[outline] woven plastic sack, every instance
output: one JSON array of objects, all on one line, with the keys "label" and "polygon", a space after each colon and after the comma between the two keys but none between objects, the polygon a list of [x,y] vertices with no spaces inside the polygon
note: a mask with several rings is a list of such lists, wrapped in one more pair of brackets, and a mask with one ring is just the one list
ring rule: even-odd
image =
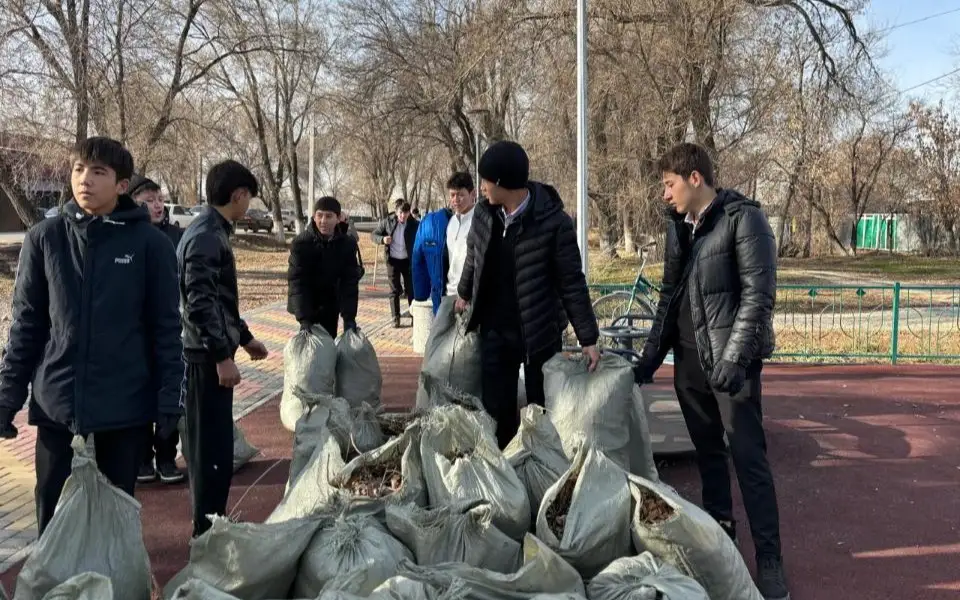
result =
[{"label": "woven plastic sack", "polygon": [[626,557],[614,561],[592,580],[588,586],[588,593],[591,600],[710,600],[704,588],[693,579],[681,573],[671,565],[662,563],[649,552],[645,552],[638,556]]},{"label": "woven plastic sack", "polygon": [[417,564],[423,566],[452,562],[460,562],[476,567],[510,574],[521,566],[521,545],[497,529],[492,523],[492,507],[484,500],[477,500],[463,506],[441,507],[431,510],[409,505],[388,507],[386,511],[386,521],[388,529],[413,552]]},{"label": "woven plastic sack", "polygon": [[481,399],[477,396],[456,387],[446,381],[426,372],[421,372],[418,381],[418,397],[429,398],[425,401],[418,401],[417,410],[426,410],[440,406],[455,405],[474,411],[480,411],[484,410]]},{"label": "woven plastic sack", "polygon": [[648,551],[661,560],[693,578],[702,585],[711,600],[763,600],[752,579],[736,546],[714,519],[699,507],[685,500],[669,486],[634,476],[629,476],[630,488],[636,505],[631,526],[634,545],[638,551]]},{"label": "woven plastic sack", "polygon": [[381,446],[387,442],[387,438],[382,431],[379,419],[378,408],[370,404],[364,402],[359,406],[351,408],[350,450],[360,453],[371,451]]},{"label": "woven plastic sack", "polygon": [[560,594],[538,594],[532,597],[531,600],[588,600],[585,596],[573,593],[562,593]]},{"label": "woven plastic sack", "polygon": [[559,594],[570,593],[584,595],[585,591],[582,580],[578,572],[532,534],[524,536],[523,547],[524,565],[512,574],[499,573],[458,563],[448,563],[423,567],[407,562],[401,563],[400,574],[440,589],[448,590],[456,581],[464,586],[459,598],[466,600],[500,600],[517,599],[526,600],[535,595],[547,593]]},{"label": "woven plastic sack", "polygon": [[596,370],[591,374],[584,356],[568,357],[558,353],[543,366],[546,408],[559,434],[566,455],[572,458],[581,443],[585,442],[602,451],[617,464],[627,470],[649,479],[658,479],[647,426],[645,410],[634,394],[636,389],[632,364],[623,358],[613,354],[603,354]]},{"label": "woven plastic sack", "polygon": [[305,402],[300,396],[304,394],[334,396],[336,392],[336,380],[337,350],[334,340],[322,326],[314,325],[308,330],[301,330],[290,339],[284,350],[284,383],[280,406],[281,421],[285,428],[294,432],[297,422],[307,409]]},{"label": "woven plastic sack", "polygon": [[[412,502],[423,505],[427,502],[426,488],[424,483],[418,447],[419,427],[409,427],[401,436],[391,440],[379,448],[361,455],[346,464],[342,459],[339,445],[334,436],[327,436],[323,442],[315,448],[314,453],[306,467],[299,473],[282,501],[265,522],[272,523],[309,516],[328,513],[338,507],[348,507],[350,511],[368,514],[382,513],[383,507],[388,504]],[[351,492],[348,483],[353,474],[363,468],[376,468],[380,465],[395,464],[399,460],[401,481],[397,491],[376,496],[360,496]]]},{"label": "woven plastic sack", "polygon": [[93,572],[76,575],[60,585],[43,596],[43,600],[111,600],[115,598],[111,580],[103,575]]},{"label": "woven plastic sack", "polygon": [[336,395],[348,401],[352,407],[357,407],[364,403],[379,407],[382,388],[382,375],[376,352],[372,344],[366,336],[357,329],[345,331],[336,341]]},{"label": "woven plastic sack", "polygon": [[[584,445],[579,449],[571,466],[546,493],[540,506],[536,522],[536,535],[548,546],[578,570],[585,579],[592,577],[614,560],[631,553],[632,549],[629,528],[630,524],[631,496],[625,472],[599,451]],[[549,516],[560,509],[565,523],[561,534],[554,530],[554,522]],[[552,509],[561,499],[569,499],[568,508]],[[571,491],[570,482],[575,482]]]},{"label": "woven plastic sack", "polygon": [[434,589],[420,582],[415,581],[402,576],[394,576],[389,579],[376,588],[369,597],[370,600],[435,600],[438,594]]},{"label": "woven plastic sack", "polygon": [[[233,471],[236,472],[260,453],[259,449],[255,447],[247,441],[241,429],[234,422],[233,429]],[[186,425],[185,418],[181,418],[178,424],[178,428],[181,434],[180,445],[180,450],[185,460],[189,460],[189,448],[186,435]]]},{"label": "woven plastic sack", "polygon": [[458,407],[451,406],[435,409],[422,423],[421,454],[429,501],[432,506],[453,506],[478,499],[486,499],[493,508],[492,521],[497,528],[514,539],[521,539],[530,527],[531,511],[525,488],[513,468],[502,455],[491,432],[484,427],[482,417]]},{"label": "woven plastic sack", "polygon": [[307,412],[298,420],[295,433],[290,468],[290,472],[286,492],[291,487],[301,472],[309,463],[318,446],[322,446],[327,437],[333,435],[343,456],[349,447],[352,425],[349,408],[345,400],[328,397],[318,397],[316,403],[309,404]]},{"label": "woven plastic sack", "polygon": [[397,574],[397,567],[401,560],[414,558],[409,550],[400,542],[391,536],[375,519],[365,516],[350,516],[337,519],[331,526],[318,531],[300,560],[299,571],[293,587],[294,596],[312,598],[321,593],[325,584],[338,575],[358,571],[363,573],[363,581],[353,592],[365,597],[372,593],[376,587]]},{"label": "woven plastic sack", "polygon": [[98,469],[94,457],[89,454],[83,437],[75,436],[72,442],[73,455],[71,473],[64,486],[53,517],[18,576],[14,600],[40,600],[55,587],[77,575],[92,572],[98,573],[111,579],[114,592],[118,598],[133,600],[150,600],[152,585],[149,558],[143,541],[139,502],[114,486]]},{"label": "woven plastic sack", "polygon": [[247,440],[241,429],[234,422],[233,429],[233,438],[234,442],[233,449],[233,471],[237,471],[260,453],[259,449],[251,445]]},{"label": "woven plastic sack", "polygon": [[299,561],[321,523],[320,519],[304,519],[272,524],[234,523],[223,517],[211,516],[212,527],[190,543],[190,557],[188,565],[170,580],[164,590],[164,598],[173,598],[178,588],[192,579],[199,579],[219,590],[233,595],[242,600],[264,600],[286,598],[296,575]]},{"label": "woven plastic sack", "polygon": [[[421,372],[430,376],[476,398],[480,397],[482,391],[481,380],[480,340],[477,332],[466,332],[467,314],[456,314],[454,295],[443,298],[434,319],[426,345]],[[428,408],[434,406],[427,390],[421,384],[417,394],[417,408]]]},{"label": "woven plastic sack", "polygon": [[516,435],[503,451],[505,457],[517,473],[526,488],[534,521],[544,495],[549,487],[553,485],[570,466],[570,462],[564,453],[562,443],[556,430],[543,408],[537,405],[530,405],[523,408],[520,413],[520,425]]}]

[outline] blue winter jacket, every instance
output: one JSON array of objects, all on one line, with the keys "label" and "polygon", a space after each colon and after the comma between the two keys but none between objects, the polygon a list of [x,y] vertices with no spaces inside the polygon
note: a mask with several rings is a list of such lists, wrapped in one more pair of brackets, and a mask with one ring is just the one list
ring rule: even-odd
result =
[{"label": "blue winter jacket", "polygon": [[435,315],[437,311],[447,285],[448,257],[446,247],[446,231],[452,211],[447,208],[426,215],[419,226],[412,255],[412,274],[415,300],[422,301],[431,298]]}]

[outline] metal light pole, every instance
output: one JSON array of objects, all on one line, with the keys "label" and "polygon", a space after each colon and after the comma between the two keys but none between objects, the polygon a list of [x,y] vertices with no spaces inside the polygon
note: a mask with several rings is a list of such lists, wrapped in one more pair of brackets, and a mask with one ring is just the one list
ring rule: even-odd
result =
[{"label": "metal light pole", "polygon": [[577,126],[577,172],[578,176],[577,193],[577,236],[584,274],[588,275],[588,174],[587,121],[588,112],[587,83],[587,37],[588,33],[587,0],[578,0],[577,11],[577,100],[578,107]]},{"label": "metal light pole", "polygon": [[474,131],[475,143],[475,186],[479,190],[480,182],[479,166],[480,160],[481,138],[481,128],[479,124],[481,118],[490,112],[488,109],[473,109],[467,111],[467,115],[478,118],[471,123]]},{"label": "metal light pole", "polygon": [[308,181],[309,190],[308,191],[308,200],[309,204],[305,212],[312,217],[312,213],[315,201],[315,128],[314,117],[311,115],[309,122],[309,158]]}]

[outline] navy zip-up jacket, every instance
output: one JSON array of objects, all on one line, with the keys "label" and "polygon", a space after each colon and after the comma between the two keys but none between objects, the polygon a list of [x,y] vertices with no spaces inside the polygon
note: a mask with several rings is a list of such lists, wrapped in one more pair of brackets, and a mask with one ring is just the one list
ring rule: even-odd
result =
[{"label": "navy zip-up jacket", "polygon": [[15,287],[9,340],[0,368],[0,420],[9,420],[26,402],[32,384],[29,423],[41,426],[65,427],[79,434],[142,426],[154,422],[158,414],[179,415],[182,370],[176,260],[173,246],[163,233],[150,223],[147,211],[123,195],[113,213],[105,217],[89,216],[71,200],[58,217],[42,221],[27,232],[21,251]]}]

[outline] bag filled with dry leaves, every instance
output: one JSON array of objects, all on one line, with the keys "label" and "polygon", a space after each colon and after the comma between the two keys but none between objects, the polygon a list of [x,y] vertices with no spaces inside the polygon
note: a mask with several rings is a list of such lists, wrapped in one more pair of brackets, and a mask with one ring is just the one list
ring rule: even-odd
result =
[{"label": "bag filled with dry leaves", "polygon": [[542,407],[534,404],[524,407],[520,414],[520,425],[516,435],[503,451],[505,457],[517,473],[526,488],[534,521],[544,495],[549,487],[553,485],[570,466],[570,462],[564,453],[560,438],[553,424]]},{"label": "bag filled with dry leaves", "polygon": [[112,583],[108,577],[94,572],[89,572],[74,576],[65,582],[59,585],[43,596],[43,600],[111,600],[115,598]]},{"label": "bag filled with dry leaves", "polygon": [[434,409],[427,418],[423,419],[420,449],[430,505],[434,507],[456,505],[477,499],[485,499],[493,508],[493,525],[514,539],[521,539],[529,529],[531,512],[525,488],[514,470],[501,453],[492,432],[482,424],[490,418],[485,414],[474,413],[457,406],[447,406]]},{"label": "bag filled with dry leaves", "polygon": [[504,573],[513,573],[521,564],[521,545],[497,529],[492,522],[492,506],[483,500],[475,500],[460,506],[445,506],[432,509],[424,509],[411,504],[386,507],[386,521],[388,529],[413,552],[417,564],[424,566],[449,562],[460,562],[476,567]]},{"label": "bag filled with dry leaves", "polygon": [[300,331],[291,338],[284,348],[284,381],[280,407],[281,422],[288,431],[295,431],[297,421],[308,410],[302,395],[322,395],[333,397],[336,393],[336,377],[337,351],[334,340],[324,328],[315,324],[308,329]]},{"label": "bag filled with dry leaves", "polygon": [[587,588],[590,600],[710,600],[705,590],[696,580],[683,574],[673,566],[661,562],[649,552],[645,552],[640,555],[620,558],[608,565],[602,572],[592,579]]},{"label": "bag filled with dry leaves", "polygon": [[71,473],[64,486],[53,517],[18,575],[14,600],[40,600],[55,587],[78,575],[94,572],[110,578],[115,597],[132,600],[150,600],[152,587],[150,564],[142,536],[140,505],[136,500],[113,485],[101,472],[83,437],[75,436],[72,442],[73,455]]},{"label": "bag filled with dry leaves", "polygon": [[[478,332],[468,332],[466,328],[468,315],[455,313],[455,297],[449,296],[442,300],[431,327],[423,358],[421,372],[470,396],[479,398],[482,390],[481,383],[480,340]],[[423,378],[417,393],[416,405],[418,409],[431,408],[437,405],[431,397],[430,390],[425,389]]]},{"label": "bag filled with dry leaves", "polygon": [[649,479],[658,479],[642,396],[634,381],[633,367],[629,361],[614,354],[603,354],[595,372],[589,372],[587,361],[581,356],[569,357],[558,353],[543,366],[546,409],[558,432],[566,455],[572,458],[582,440],[603,452],[618,465],[631,472]]},{"label": "bag filled with dry leaves", "polygon": [[536,533],[541,540],[578,570],[585,579],[592,577],[614,560],[631,553],[632,547],[629,530],[630,522],[631,496],[625,472],[602,453],[585,444],[578,451],[570,467],[546,493],[540,506],[536,522]]},{"label": "bag filled with dry leaves", "polygon": [[459,598],[463,600],[527,600],[533,596],[544,593],[585,595],[584,583],[576,570],[533,535],[528,533],[523,540],[524,565],[513,573],[506,574],[474,567],[460,563],[446,563],[428,566],[419,566],[410,561],[401,562],[400,575],[422,582],[438,589],[448,590],[457,582],[463,589]]},{"label": "bag filled with dry leaves", "polygon": [[164,597],[168,600],[174,597],[178,589],[192,579],[199,579],[219,590],[245,600],[263,600],[287,597],[295,577],[300,559],[321,523],[322,519],[301,519],[271,524],[247,523],[234,523],[223,517],[213,516],[211,529],[190,542],[190,558],[187,566],[171,579],[164,589]]},{"label": "bag filled with dry leaves", "polygon": [[382,374],[374,346],[364,334],[357,329],[352,329],[344,332],[336,341],[336,395],[345,399],[353,407],[358,407],[363,403],[379,407],[382,384]]},{"label": "bag filled with dry leaves", "polygon": [[374,518],[363,515],[341,516],[331,524],[318,530],[301,558],[293,588],[294,597],[315,598],[320,594],[326,584],[340,575],[357,572],[362,575],[362,581],[357,583],[353,592],[363,597],[369,596],[375,588],[397,574],[398,563],[403,559],[413,559],[412,554],[401,542],[397,540]]},{"label": "bag filled with dry leaves", "polygon": [[711,600],[763,600],[760,595],[735,544],[712,517],[696,505],[683,499],[674,489],[666,485],[630,475],[629,480],[635,506],[631,529],[635,547],[639,551],[649,551],[658,559],[675,567],[701,584]]}]

